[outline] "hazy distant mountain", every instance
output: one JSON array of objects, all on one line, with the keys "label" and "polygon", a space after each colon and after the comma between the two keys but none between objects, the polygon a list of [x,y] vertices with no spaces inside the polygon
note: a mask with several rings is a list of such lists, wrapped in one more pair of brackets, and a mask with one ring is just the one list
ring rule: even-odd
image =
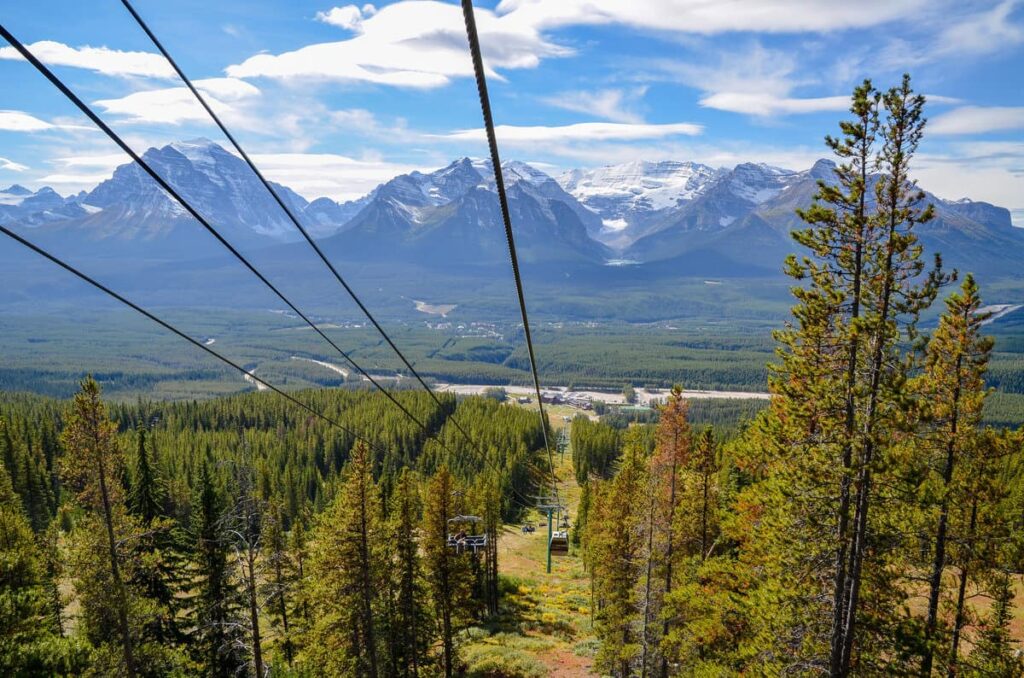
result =
[{"label": "hazy distant mountain", "polygon": [[76,197],[64,198],[47,186],[34,193],[19,185],[13,185],[0,191],[0,220],[7,223],[18,223],[28,225],[36,225],[84,216],[88,213],[87,209],[79,204]]},{"label": "hazy distant mountain", "polygon": [[[4,203],[14,203],[16,196],[0,197],[1,214],[22,226],[31,226],[40,239],[78,238],[84,251],[103,251],[113,254],[125,250],[141,250],[154,244],[193,252],[197,248],[218,247],[178,203],[165,194],[139,166],[131,163],[116,167],[112,176],[88,192],[64,199],[48,188],[23,198],[13,211]],[[241,159],[209,140],[199,139],[147,150],[142,157],[202,215],[232,243],[258,246],[298,240],[301,236],[263,186]],[[322,198],[311,203],[287,187],[273,184],[281,198],[316,236],[333,233],[358,210],[358,206],[347,206]]]},{"label": "hazy distant mountain", "polygon": [[[751,163],[718,169],[692,162],[639,162],[564,173],[556,179],[528,164],[512,160],[503,166],[518,251],[523,261],[549,264],[557,276],[589,265],[595,280],[602,275],[598,268],[611,258],[638,263],[650,277],[663,274],[728,276],[778,275],[782,258],[794,249],[789,231],[802,225],[794,209],[810,204],[818,180],[833,180],[833,164],[823,159],[804,172]],[[283,185],[274,188],[329,254],[340,259],[370,263],[410,262],[430,268],[490,266],[507,261],[507,246],[490,161],[463,158],[431,173],[415,172],[394,177],[359,199],[342,204],[323,197],[310,201]],[[16,185],[0,190],[0,220],[31,231],[40,243],[57,242],[81,255],[157,256],[174,252],[220,253],[220,247],[135,164],[124,164],[91,191],[64,198],[47,187],[34,192]],[[144,158],[232,243],[298,252],[300,235],[242,160],[211,141],[199,139],[147,150]],[[1024,263],[1024,229],[1013,228],[1007,209],[968,200],[946,201],[929,194],[928,199],[936,205],[936,219],[917,230],[929,253],[941,251],[950,265],[993,275],[1019,275]]]},{"label": "hazy distant mountain", "polygon": [[[507,261],[507,245],[490,162],[463,158],[432,173],[415,172],[397,177],[375,189],[367,203],[338,234],[324,240],[324,248],[344,257],[403,260],[438,266],[488,264]],[[512,161],[503,165],[510,212],[515,229],[517,250],[524,260],[538,262],[568,262],[601,264],[611,253],[588,235],[588,230],[600,228],[600,219],[563,190],[553,178],[523,163]]]},{"label": "hazy distant mountain", "polygon": [[[796,209],[810,204],[817,189],[817,181],[834,181],[834,163],[821,159],[809,170],[798,172],[749,163],[721,173],[686,203],[661,213],[658,222],[625,250],[625,257],[649,263],[660,262],[662,267],[673,265],[682,273],[695,264],[703,267],[712,260],[728,275],[777,271],[782,257],[793,250],[791,230],[806,227],[796,214]],[[1024,230],[1012,227],[1009,210],[970,200],[948,201],[926,192],[926,201],[935,205],[935,219],[915,229],[929,257],[941,251],[946,265],[989,275],[1017,275],[1024,264]]]}]

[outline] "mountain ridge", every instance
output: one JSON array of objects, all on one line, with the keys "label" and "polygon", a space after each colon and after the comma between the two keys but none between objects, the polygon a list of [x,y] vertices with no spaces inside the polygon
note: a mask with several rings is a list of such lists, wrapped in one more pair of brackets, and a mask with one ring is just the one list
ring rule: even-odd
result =
[{"label": "mountain ridge", "polygon": [[[688,269],[701,260],[724,262],[722,275],[749,274],[749,270],[778,270],[780,259],[793,249],[789,232],[801,225],[794,208],[809,204],[819,180],[831,180],[833,163],[822,159],[806,170],[796,171],[759,163],[741,163],[732,168],[716,168],[689,161],[637,161],[591,169],[570,170],[554,177],[524,162],[513,160],[502,163],[518,246],[524,260],[567,266],[600,266],[615,258],[669,269],[674,261]],[[393,177],[359,199],[342,203],[323,197],[309,200],[286,186],[272,182],[273,188],[312,234],[335,256],[444,266],[489,263],[507,258],[490,161],[463,157],[431,172],[416,171]],[[118,166],[108,178],[89,191],[65,197],[46,187],[33,192],[16,184],[0,191],[0,218],[45,239],[72,239],[83,252],[133,250],[159,243],[189,251],[209,245],[185,210],[171,199],[137,166],[130,163]],[[254,247],[287,247],[301,236],[240,158],[207,139],[193,139],[146,150],[143,157],[231,242]],[[918,228],[927,250],[942,250],[955,265],[980,266],[1002,273],[1015,273],[1023,263],[1024,229],[1014,229],[1007,209],[971,200],[948,201],[926,194],[936,206],[936,220]]]}]

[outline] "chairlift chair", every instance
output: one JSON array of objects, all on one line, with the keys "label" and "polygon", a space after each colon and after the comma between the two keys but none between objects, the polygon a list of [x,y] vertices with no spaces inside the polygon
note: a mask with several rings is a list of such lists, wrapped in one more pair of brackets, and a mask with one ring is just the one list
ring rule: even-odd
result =
[{"label": "chairlift chair", "polygon": [[487,546],[487,534],[471,534],[483,520],[479,516],[467,515],[460,515],[448,520],[447,547],[461,554],[469,552],[476,553]]}]

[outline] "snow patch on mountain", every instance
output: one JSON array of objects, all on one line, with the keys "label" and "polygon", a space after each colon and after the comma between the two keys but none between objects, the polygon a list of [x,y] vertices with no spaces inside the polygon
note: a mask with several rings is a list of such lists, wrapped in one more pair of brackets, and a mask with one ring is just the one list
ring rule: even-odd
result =
[{"label": "snow patch on mountain", "polygon": [[607,217],[620,216],[629,211],[655,211],[677,206],[692,199],[702,191],[721,171],[702,164],[690,162],[665,161],[657,162],[636,161],[623,164],[606,166],[594,169],[575,169],[560,175],[557,180],[561,186],[583,204]]}]

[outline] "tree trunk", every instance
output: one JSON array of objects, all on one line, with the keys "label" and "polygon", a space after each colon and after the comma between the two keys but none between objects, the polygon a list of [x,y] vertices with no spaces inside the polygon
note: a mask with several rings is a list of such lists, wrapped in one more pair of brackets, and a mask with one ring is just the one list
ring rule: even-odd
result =
[{"label": "tree trunk", "polygon": [[[676,491],[677,457],[675,452],[678,448],[678,432],[674,432],[673,441],[674,445],[670,483],[670,491],[668,525],[668,534],[666,548],[666,564],[665,587],[664,594],[666,598],[672,589],[673,569],[674,535],[674,520],[676,505]],[[661,659],[660,672],[661,678],[668,678],[668,657],[663,655]],[[662,638],[668,637],[670,622],[667,617],[663,623]]]},{"label": "tree trunk", "polygon": [[963,356],[958,354],[956,361],[957,382],[954,388],[949,437],[946,447],[946,458],[943,472],[944,488],[935,542],[934,558],[929,583],[929,601],[925,634],[926,648],[922,663],[922,676],[926,678],[931,675],[933,663],[934,651],[932,643],[937,625],[939,601],[941,590],[942,576],[945,565],[949,506],[949,490],[953,475],[956,458],[956,437],[958,433],[960,389],[959,376],[962,364]]},{"label": "tree trunk", "polygon": [[253,663],[256,678],[263,678],[264,672],[262,655],[255,577],[255,551],[250,543],[246,549],[246,559],[247,581],[246,587],[250,616],[251,634],[253,649]]},{"label": "tree trunk", "polygon": [[976,497],[972,500],[970,523],[968,533],[968,544],[963,562],[960,569],[960,577],[955,612],[955,616],[947,674],[948,678],[954,678],[957,672],[959,647],[961,636],[961,631],[964,625],[965,595],[971,561],[973,557],[973,542],[977,521],[977,509],[978,501]]},{"label": "tree trunk", "polygon": [[362,612],[366,638],[366,647],[369,664],[369,674],[371,678],[375,678],[378,674],[372,607],[373,583],[373,574],[370,559],[370,552],[367,519],[367,502],[365,482],[361,484],[360,503],[360,556],[363,573],[362,592]]},{"label": "tree trunk", "polygon": [[[840,497],[836,533],[837,547],[835,563],[832,629],[830,643],[830,673],[833,677],[843,675],[842,656],[845,644],[844,627],[846,609],[847,581],[846,563],[850,505],[850,472],[852,468],[853,438],[855,432],[856,416],[855,397],[856,369],[859,358],[859,340],[855,334],[850,341],[846,375],[845,431],[848,443],[844,446],[842,461],[842,475],[840,479]],[[859,146],[860,192],[856,215],[859,225],[854,254],[854,268],[851,312],[850,317],[851,324],[860,317],[860,303],[863,269],[864,229],[866,221],[866,198],[870,149],[869,139],[864,138]],[[865,133],[868,128],[868,117],[864,116]]]},{"label": "tree trunk", "polygon": [[641,677],[646,678],[648,666],[649,634],[648,629],[650,617],[651,597],[651,583],[654,555],[653,541],[655,504],[654,491],[652,486],[651,491],[651,499],[649,503],[649,518],[647,527],[648,535],[646,572],[642,627],[641,636],[642,647],[641,662]]},{"label": "tree trunk", "polygon": [[281,555],[279,552],[275,560],[275,573],[277,592],[279,603],[279,612],[281,616],[284,635],[284,648],[287,661],[290,667],[293,661],[292,648],[287,611],[287,603],[280,559]]},{"label": "tree trunk", "polygon": [[862,455],[849,565],[849,597],[846,603],[846,618],[843,630],[842,648],[838,676],[844,677],[848,675],[852,653],[861,580],[861,574],[867,534],[872,478],[871,467],[875,450],[873,436],[878,404],[885,345],[886,324],[889,318],[893,283],[893,259],[895,251],[893,241],[898,225],[895,220],[895,205],[890,205],[890,219],[888,231],[886,264],[883,270],[885,280],[881,297],[881,306],[871,366],[871,380],[864,438],[864,451]]},{"label": "tree trunk", "polygon": [[118,617],[122,641],[125,666],[128,678],[134,678],[136,672],[134,660],[132,640],[129,625],[127,607],[127,598],[119,567],[113,523],[112,513],[106,479],[105,468],[101,460],[98,466],[98,474],[104,514],[104,518],[108,539],[111,573],[118,599]]}]

